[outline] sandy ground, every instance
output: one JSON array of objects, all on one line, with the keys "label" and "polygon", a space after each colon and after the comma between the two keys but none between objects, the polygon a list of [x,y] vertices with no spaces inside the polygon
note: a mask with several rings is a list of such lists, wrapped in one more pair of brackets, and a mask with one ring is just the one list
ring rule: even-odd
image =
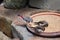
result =
[{"label": "sandy ground", "polygon": [[[37,11],[41,10],[39,9],[40,10],[36,9],[29,8],[25,8],[18,10],[5,9],[3,6],[0,6],[0,15],[3,16],[4,16],[12,20],[14,20],[14,19],[18,14],[26,16],[30,16],[31,13]],[[37,37],[33,37],[32,40],[60,40],[60,38],[47,38]]]}]

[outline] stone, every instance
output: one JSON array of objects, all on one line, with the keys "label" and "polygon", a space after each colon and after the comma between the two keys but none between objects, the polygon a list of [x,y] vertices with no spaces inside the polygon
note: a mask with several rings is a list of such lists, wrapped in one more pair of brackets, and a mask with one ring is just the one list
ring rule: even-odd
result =
[{"label": "stone", "polygon": [[59,3],[60,5],[60,0],[30,0],[29,5],[36,8],[46,9],[53,10],[60,10],[60,6]]},{"label": "stone", "polygon": [[4,6],[5,8],[14,9],[19,9],[25,7],[25,6],[27,2],[26,0],[4,0]]},{"label": "stone", "polygon": [[11,25],[11,21],[10,21],[3,17],[0,17],[0,30],[7,36],[11,38],[13,37],[12,34]]}]

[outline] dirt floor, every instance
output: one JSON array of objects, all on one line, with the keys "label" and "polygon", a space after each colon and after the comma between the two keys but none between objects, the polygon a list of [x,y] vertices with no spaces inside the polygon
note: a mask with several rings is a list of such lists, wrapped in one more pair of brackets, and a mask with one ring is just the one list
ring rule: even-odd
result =
[{"label": "dirt floor", "polygon": [[[14,20],[14,19],[18,14],[26,16],[30,16],[31,13],[37,11],[41,10],[39,9],[35,9],[29,8],[25,8],[18,10],[5,9],[3,6],[0,6],[0,15],[3,16],[4,16],[12,20]],[[39,37],[35,37],[31,39],[34,40],[34,39],[37,40],[35,39],[40,40],[60,40],[60,38],[45,38]]]},{"label": "dirt floor", "polygon": [[[0,15],[7,17],[13,20],[14,18],[15,17],[19,14],[25,16],[30,16],[31,13],[37,11],[37,9],[28,8],[24,8],[19,10],[16,10],[6,9],[2,6],[0,6]],[[40,10],[39,8],[38,12]]]}]

